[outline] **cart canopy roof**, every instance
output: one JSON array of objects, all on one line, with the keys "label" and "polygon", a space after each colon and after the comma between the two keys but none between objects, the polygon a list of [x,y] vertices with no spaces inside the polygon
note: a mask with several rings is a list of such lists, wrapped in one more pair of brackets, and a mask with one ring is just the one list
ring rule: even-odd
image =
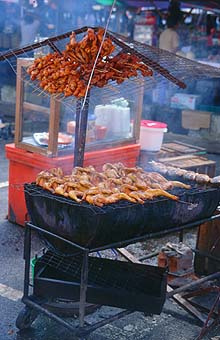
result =
[{"label": "cart canopy roof", "polygon": [[[205,1],[197,0],[183,0],[182,2],[181,0],[181,5],[184,9],[184,7],[188,7],[203,8],[209,10],[219,10],[220,12],[220,1],[218,0],[203,0]],[[126,4],[127,6],[140,8],[141,7],[151,7],[155,4],[158,8],[163,9],[164,9],[168,8],[169,2],[169,0],[161,0],[157,1],[157,0],[152,1],[148,0],[137,0],[139,1],[131,0],[120,0],[120,2]]]}]

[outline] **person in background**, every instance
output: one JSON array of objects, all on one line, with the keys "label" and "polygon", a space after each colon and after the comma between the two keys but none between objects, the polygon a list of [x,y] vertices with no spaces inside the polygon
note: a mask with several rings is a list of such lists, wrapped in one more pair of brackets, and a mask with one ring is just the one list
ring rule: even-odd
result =
[{"label": "person in background", "polygon": [[26,12],[21,22],[21,40],[20,47],[25,46],[34,42],[36,35],[37,35],[40,24],[40,22],[38,18],[32,13],[30,12]]},{"label": "person in background", "polygon": [[[168,51],[172,53],[176,53],[178,51],[179,45],[179,36],[176,30],[178,26],[178,20],[177,18],[172,16],[168,16],[167,19],[167,28],[160,34],[159,39],[159,47],[160,49]],[[168,102],[170,95],[171,90],[170,83],[167,87],[167,84],[162,83],[158,85],[159,101],[159,105],[162,106],[166,106]]]},{"label": "person in background", "polygon": [[5,17],[6,7],[5,2],[1,1],[0,2],[0,13],[2,14],[0,18],[0,29],[1,35],[4,30],[6,17],[6,15]]},{"label": "person in background", "polygon": [[181,11],[180,1],[178,0],[170,0],[169,4],[167,17],[171,17],[176,18],[177,21],[180,22],[182,20],[184,16],[182,12]]},{"label": "person in background", "polygon": [[40,22],[39,33],[41,37],[48,37],[55,36],[57,32],[57,27],[58,14],[58,10],[56,1],[52,1],[50,0],[46,1],[42,0],[37,0],[36,12],[40,20]]},{"label": "person in background", "polygon": [[177,18],[172,16],[168,16],[167,21],[167,27],[161,34],[159,38],[159,48],[162,49],[166,50],[173,53],[176,53],[179,47],[179,36],[176,30],[177,30],[178,24],[178,20]]}]

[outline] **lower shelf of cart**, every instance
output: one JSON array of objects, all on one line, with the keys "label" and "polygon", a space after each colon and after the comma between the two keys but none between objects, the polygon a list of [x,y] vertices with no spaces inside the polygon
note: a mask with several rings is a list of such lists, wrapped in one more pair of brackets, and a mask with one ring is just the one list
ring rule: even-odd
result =
[{"label": "lower shelf of cart", "polygon": [[[131,282],[135,285],[139,279],[135,280],[135,273],[131,271],[134,267],[130,264],[126,262],[120,263],[120,268],[123,267],[126,271],[125,278],[117,272],[117,263],[121,261],[103,259],[95,258],[97,259],[90,258],[90,260],[103,263],[104,260],[106,271],[106,265],[112,265],[112,261],[116,268],[111,274],[114,277],[110,280],[113,280],[115,275],[120,278],[120,285],[114,287],[110,285],[108,286],[101,280],[97,280],[94,284],[94,280],[90,280],[91,275],[88,276],[88,283],[86,296],[86,300],[88,303],[111,306],[134,311],[139,311],[152,314],[160,314],[164,305],[166,293],[166,276],[165,272],[164,275],[160,272],[160,278],[161,282],[158,285],[158,272],[156,276],[155,273],[156,267],[153,267],[152,274],[149,270],[150,266],[146,266],[147,275],[141,276],[140,287],[140,291],[138,291],[136,286],[133,291]],[[49,298],[58,298],[71,300],[75,300],[79,299],[80,293],[80,276],[78,275],[74,278],[68,274],[70,273],[60,271],[55,268],[48,266],[38,265],[35,275],[34,282],[34,295],[37,296]],[[130,274],[132,278],[128,285],[128,278]],[[161,267],[157,269],[161,272]],[[152,289],[149,288],[149,282]],[[144,269],[145,265],[141,265]],[[122,282],[124,278],[126,282]]]}]

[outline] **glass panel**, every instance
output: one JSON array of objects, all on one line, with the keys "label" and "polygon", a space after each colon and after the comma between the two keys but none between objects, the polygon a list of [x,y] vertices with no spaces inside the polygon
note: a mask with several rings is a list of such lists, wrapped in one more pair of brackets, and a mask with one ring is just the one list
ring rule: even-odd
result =
[{"label": "glass panel", "polygon": [[22,142],[32,145],[37,146],[47,146],[48,142],[45,141],[46,135],[44,136],[45,133],[48,132],[49,125],[50,107],[50,97],[40,93],[35,87],[34,82],[29,81],[27,75],[26,68],[22,66],[22,75],[23,83],[22,81],[23,91],[23,103],[21,103],[22,125]]},{"label": "glass panel", "polygon": [[[129,142],[135,138],[135,126],[137,122],[139,106],[139,102],[142,102],[142,94],[135,96],[131,96],[129,90],[129,86],[124,87],[124,83],[118,87],[118,91],[113,91],[112,89],[92,88],[90,94],[88,112],[88,120],[86,138],[86,147],[94,149],[102,144],[104,149],[105,148],[104,144],[109,147],[112,145],[120,144],[124,142]],[[67,133],[72,134],[74,138],[76,119],[76,102],[72,99],[66,99],[62,105],[64,109],[61,117],[63,130],[67,129]]]}]

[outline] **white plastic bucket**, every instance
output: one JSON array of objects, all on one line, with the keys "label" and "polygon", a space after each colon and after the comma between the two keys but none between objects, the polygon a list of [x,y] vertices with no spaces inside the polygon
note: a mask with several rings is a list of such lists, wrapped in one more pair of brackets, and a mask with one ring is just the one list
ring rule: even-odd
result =
[{"label": "white plastic bucket", "polygon": [[160,122],[153,121],[147,120],[143,120],[141,121],[140,134],[140,140],[141,150],[152,151],[159,151],[162,145],[164,133],[167,132],[167,124]]}]

